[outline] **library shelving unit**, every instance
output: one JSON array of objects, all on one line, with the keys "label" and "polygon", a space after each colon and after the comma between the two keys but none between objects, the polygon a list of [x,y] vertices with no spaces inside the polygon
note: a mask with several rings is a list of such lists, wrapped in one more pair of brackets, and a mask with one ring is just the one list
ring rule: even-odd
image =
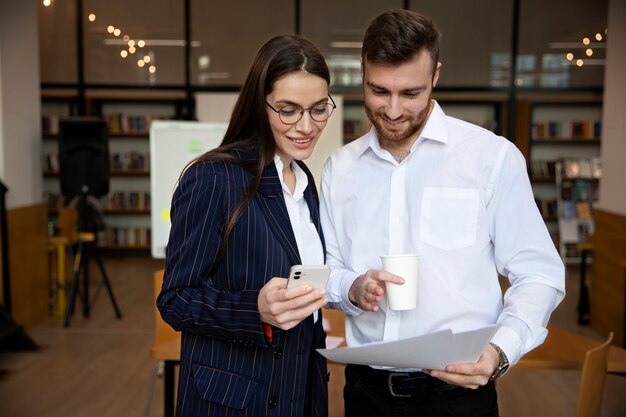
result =
[{"label": "library shelving unit", "polygon": [[[150,205],[149,127],[152,120],[179,118],[183,99],[177,94],[162,96],[133,96],[112,94],[88,96],[86,103],[87,114],[102,117],[109,125],[110,190],[108,195],[101,198],[100,205],[105,218],[106,230],[98,233],[99,246],[104,249],[113,250],[149,250],[151,241],[150,218]],[[64,97],[42,98],[44,136],[43,159],[44,191],[48,201],[50,218],[54,218],[60,207],[65,203],[60,195],[58,155],[58,119],[76,114],[76,99]]]},{"label": "library shelving unit", "polygon": [[585,241],[594,233],[593,209],[598,200],[598,184],[601,174],[600,158],[595,157],[590,159],[566,159],[557,161],[555,167],[557,198],[559,241],[559,251],[563,259],[567,262],[579,262],[580,254],[577,248],[578,243]]},{"label": "library shelving unit", "polygon": [[[448,115],[482,126],[499,134],[506,132],[507,98],[507,94],[495,93],[486,93],[470,92],[466,93],[452,92],[436,92],[432,95]],[[344,119],[343,123],[344,143],[347,143],[361,136],[369,131],[371,124],[366,116],[362,94],[344,94]]]},{"label": "library shelving unit", "polygon": [[[536,201],[563,259],[571,263],[580,261],[580,255],[575,249],[576,244],[593,232],[593,198],[588,199],[589,211],[589,219],[573,221],[571,217],[572,213],[568,189],[571,183],[580,187],[592,185],[588,190],[595,192],[599,175],[594,177],[589,172],[593,166],[598,171],[601,139],[602,101],[601,95],[592,93],[573,93],[523,97],[519,100],[517,109],[518,125],[518,145],[526,157],[530,176]],[[585,171],[582,178],[568,177],[566,168],[577,165]]]}]

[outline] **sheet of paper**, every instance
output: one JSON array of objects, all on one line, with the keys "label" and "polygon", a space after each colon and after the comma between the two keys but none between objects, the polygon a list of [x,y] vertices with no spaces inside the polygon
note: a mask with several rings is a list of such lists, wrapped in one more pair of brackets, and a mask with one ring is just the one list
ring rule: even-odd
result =
[{"label": "sheet of paper", "polygon": [[479,359],[480,355],[495,333],[499,326],[490,326],[475,330],[456,334],[449,330],[445,330],[429,334],[391,342],[384,342],[374,343],[357,347],[334,349],[318,349],[318,352],[330,360],[341,363],[383,366],[398,368],[443,369],[450,363],[474,363]]},{"label": "sheet of paper", "polygon": [[341,345],[345,338],[341,337],[327,335],[326,338],[325,342],[327,347],[327,349],[334,349]]}]

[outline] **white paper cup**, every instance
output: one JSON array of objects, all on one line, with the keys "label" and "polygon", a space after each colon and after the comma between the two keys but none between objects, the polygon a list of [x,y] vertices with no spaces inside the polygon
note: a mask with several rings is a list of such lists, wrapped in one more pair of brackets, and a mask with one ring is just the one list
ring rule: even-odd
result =
[{"label": "white paper cup", "polygon": [[406,281],[401,285],[386,282],[386,287],[387,301],[390,309],[395,310],[410,310],[416,308],[417,298],[418,264],[418,254],[405,254],[401,255],[395,255],[381,256],[384,271],[392,273],[401,277]]}]

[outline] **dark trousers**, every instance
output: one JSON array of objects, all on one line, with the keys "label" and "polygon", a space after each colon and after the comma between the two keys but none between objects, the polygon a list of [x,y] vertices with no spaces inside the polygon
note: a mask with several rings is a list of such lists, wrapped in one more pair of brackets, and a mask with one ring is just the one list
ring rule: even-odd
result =
[{"label": "dark trousers", "polygon": [[469,389],[447,384],[442,381],[419,372],[406,374],[398,374],[359,365],[347,365],[345,370],[346,382],[344,389],[345,417],[361,417],[365,416],[398,417],[498,417],[497,396],[494,383],[490,382],[486,385],[475,390]]}]

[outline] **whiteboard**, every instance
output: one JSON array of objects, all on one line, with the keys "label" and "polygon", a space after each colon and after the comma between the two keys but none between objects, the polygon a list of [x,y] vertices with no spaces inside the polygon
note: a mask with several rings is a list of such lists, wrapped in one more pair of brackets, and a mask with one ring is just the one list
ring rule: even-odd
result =
[{"label": "whiteboard", "polygon": [[168,241],[171,223],[170,218],[171,199],[181,173],[185,166],[194,158],[218,146],[221,142],[227,127],[228,123],[212,123],[173,121],[153,121],[150,130],[150,179],[151,201],[151,253],[154,258],[165,258],[165,248]]}]

